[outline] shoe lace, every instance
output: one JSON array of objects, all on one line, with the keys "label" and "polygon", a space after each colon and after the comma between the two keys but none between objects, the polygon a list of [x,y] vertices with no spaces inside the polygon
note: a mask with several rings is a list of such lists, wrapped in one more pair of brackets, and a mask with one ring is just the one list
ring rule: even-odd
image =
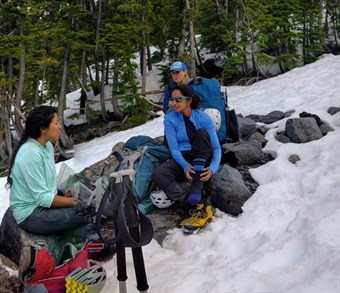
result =
[{"label": "shoe lace", "polygon": [[193,218],[199,219],[203,219],[207,217],[207,215],[206,211],[205,211],[202,209],[195,209],[197,210],[193,210],[192,217]]}]

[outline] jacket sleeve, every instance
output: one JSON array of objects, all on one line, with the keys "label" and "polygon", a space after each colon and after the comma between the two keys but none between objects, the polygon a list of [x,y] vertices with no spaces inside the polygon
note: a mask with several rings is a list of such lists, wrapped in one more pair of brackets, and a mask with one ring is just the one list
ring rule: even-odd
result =
[{"label": "jacket sleeve", "polygon": [[177,133],[176,126],[175,127],[176,122],[174,119],[170,119],[170,116],[175,112],[173,112],[166,115],[164,120],[164,124],[165,132],[169,148],[170,151],[173,158],[182,168],[184,172],[188,169],[190,165],[184,158],[180,150],[177,137]]}]

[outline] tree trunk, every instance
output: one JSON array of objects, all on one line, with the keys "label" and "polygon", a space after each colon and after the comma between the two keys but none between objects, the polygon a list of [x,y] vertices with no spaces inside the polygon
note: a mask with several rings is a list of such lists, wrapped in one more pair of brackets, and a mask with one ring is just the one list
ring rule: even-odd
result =
[{"label": "tree trunk", "polygon": [[34,84],[35,88],[34,103],[34,107],[38,105],[39,105],[40,101],[39,96],[39,81],[35,81]]},{"label": "tree trunk", "polygon": [[117,87],[119,78],[119,69],[117,63],[118,65],[118,59],[119,58],[115,57],[114,62],[113,72],[113,76],[112,78],[113,80],[112,85],[113,83],[112,90],[112,104],[114,113],[114,117],[119,120],[123,120],[124,118],[124,112],[119,109],[118,100],[118,91]]},{"label": "tree trunk", "polygon": [[148,70],[151,71],[152,69],[152,60],[150,47],[148,44],[147,49],[147,62]]},{"label": "tree trunk", "polygon": [[141,67],[142,73],[141,71],[142,77],[142,85],[141,87],[142,95],[145,95],[146,89],[146,76],[147,72],[146,67],[146,55],[147,51],[145,46],[143,46],[141,52]]},{"label": "tree trunk", "polygon": [[226,15],[228,14],[229,2],[229,0],[225,0],[224,6],[224,10]]},{"label": "tree trunk", "polygon": [[[190,17],[189,24],[189,29],[190,47],[190,75],[195,81],[197,77],[196,74],[196,61],[195,46],[195,42],[194,25],[192,20]],[[187,1],[188,9],[190,9],[190,4],[189,0],[185,0]],[[194,0],[193,1],[192,7],[194,7]]]},{"label": "tree trunk", "polygon": [[186,26],[187,28],[185,20],[183,20],[183,25],[181,31],[181,36],[179,41],[178,50],[178,57],[180,57],[184,55],[185,53],[186,35]]},{"label": "tree trunk", "polygon": [[[18,88],[15,101],[16,105],[20,110],[22,108],[21,107],[23,96],[24,85],[25,77],[25,73],[26,57],[25,48],[21,45],[20,44],[21,50],[22,48],[20,59],[20,71],[19,75]],[[15,121],[15,128],[19,136],[21,137],[24,131],[24,128],[23,128],[21,119],[17,112],[14,113]],[[20,27],[20,35],[22,38],[24,34],[23,31],[23,27]]]},{"label": "tree trunk", "polygon": [[[95,80],[98,81],[100,80],[99,75],[99,57],[98,59],[99,51],[99,45],[100,29],[102,13],[102,0],[98,0],[97,7],[98,5],[97,21],[96,26],[95,45],[94,51],[95,75]],[[97,94],[96,92],[95,95]]]},{"label": "tree trunk", "polygon": [[82,55],[80,70],[80,80],[82,88],[80,99],[80,114],[85,114],[85,108],[87,99],[86,86],[87,82],[87,78],[86,69],[87,71],[86,64],[86,50],[83,50]]},{"label": "tree trunk", "polygon": [[107,122],[106,110],[105,103],[105,67],[106,63],[105,56],[104,48],[102,48],[102,59],[101,78],[101,84],[100,97],[100,101],[102,116],[104,122]]},{"label": "tree trunk", "polygon": [[[147,55],[146,45],[147,41],[146,40],[146,34],[144,28],[142,31],[142,40],[141,57],[141,67],[142,83],[141,87],[142,95],[145,95],[146,89],[146,68],[147,64],[146,63],[146,53]],[[143,8],[142,18],[141,23],[142,21],[142,25],[145,25],[146,20],[145,19],[145,12]]]},{"label": "tree trunk", "polygon": [[59,121],[61,121],[61,125],[62,127],[61,131],[60,140],[63,146],[68,149],[72,147],[73,146],[73,142],[68,135],[67,135],[65,130],[63,120],[64,122],[64,114],[66,94],[68,79],[68,68],[69,64],[70,48],[70,44],[67,44],[65,48],[64,56],[63,61],[63,72],[62,77],[61,86],[58,103],[58,113]]}]

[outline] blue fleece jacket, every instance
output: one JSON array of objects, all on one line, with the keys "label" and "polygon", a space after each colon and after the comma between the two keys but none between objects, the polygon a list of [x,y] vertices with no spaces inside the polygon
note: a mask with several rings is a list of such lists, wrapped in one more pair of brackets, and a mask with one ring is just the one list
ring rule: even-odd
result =
[{"label": "blue fleece jacket", "polygon": [[[190,163],[185,160],[181,153],[182,151],[186,151],[191,150],[191,146],[187,134],[183,114],[173,111],[165,115],[164,122],[165,132],[170,151],[173,158],[183,169],[184,173],[189,167]],[[209,168],[214,174],[217,170],[221,159],[221,147],[216,133],[215,128],[211,119],[207,114],[200,110],[193,110],[189,119],[193,124],[195,126],[196,130],[201,128],[206,130],[210,137],[211,143],[213,150],[213,157]]]}]

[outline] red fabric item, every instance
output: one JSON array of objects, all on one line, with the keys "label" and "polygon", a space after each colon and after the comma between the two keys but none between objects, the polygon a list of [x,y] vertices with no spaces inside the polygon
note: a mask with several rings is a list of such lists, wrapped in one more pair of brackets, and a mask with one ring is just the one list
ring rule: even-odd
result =
[{"label": "red fabric item", "polygon": [[66,263],[56,267],[56,263],[54,259],[49,252],[45,249],[41,249],[37,252],[35,266],[35,272],[31,279],[25,281],[29,284],[43,284],[49,293],[63,293],[66,291],[65,282],[65,277],[74,270],[79,267],[83,269],[88,267],[88,251],[87,244],[79,251],[78,251],[74,258],[71,259]]}]

